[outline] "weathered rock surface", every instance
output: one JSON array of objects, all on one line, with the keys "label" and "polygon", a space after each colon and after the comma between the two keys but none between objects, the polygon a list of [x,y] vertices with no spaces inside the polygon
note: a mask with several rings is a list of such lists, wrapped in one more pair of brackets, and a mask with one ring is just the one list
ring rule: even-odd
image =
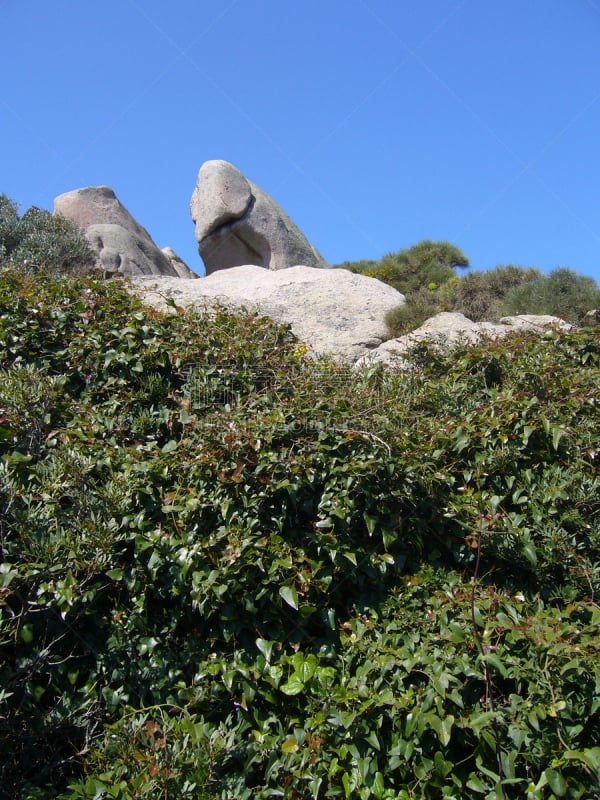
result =
[{"label": "weathered rock surface", "polygon": [[282,323],[288,323],[297,337],[315,354],[332,354],[345,363],[352,363],[381,344],[387,335],[384,317],[388,310],[403,303],[405,297],[388,285],[375,279],[340,269],[316,269],[305,266],[294,266],[284,270],[272,271],[253,265],[245,265],[220,271],[196,280],[135,278],[133,287],[148,303],[160,308],[166,308],[166,299],[171,297],[178,306],[204,308],[218,302],[226,306],[256,310]]},{"label": "weathered rock surface", "polygon": [[200,169],[190,205],[190,212],[195,225],[195,235],[207,275],[217,271],[244,265],[254,265],[271,270],[278,270],[300,265],[311,267],[328,267],[327,263],[282,209],[267,193],[245,178],[237,168],[223,160],[212,160],[204,163]]},{"label": "weathered rock surface", "polygon": [[547,315],[521,315],[502,318],[499,323],[483,322],[474,322],[462,314],[454,312],[442,312],[429,319],[419,328],[403,336],[383,342],[377,349],[357,360],[357,367],[372,363],[382,362],[388,365],[401,367],[406,364],[406,356],[411,347],[424,340],[443,347],[451,347],[464,342],[473,344],[486,337],[501,338],[515,331],[530,330],[541,333],[548,328],[555,327],[569,330],[575,327],[559,318]]},{"label": "weathered rock surface", "polygon": [[197,277],[177,254],[169,247],[164,247],[161,251],[168,259],[172,267],[180,278],[195,278]]},{"label": "weathered rock surface", "polygon": [[140,225],[120,202],[111,188],[106,186],[97,186],[78,189],[59,195],[54,201],[54,213],[60,214],[72,220],[82,228],[98,257],[98,266],[106,272],[117,272],[128,275],[162,275],[191,278],[196,276],[174,253],[173,258],[158,248],[145,228]]}]

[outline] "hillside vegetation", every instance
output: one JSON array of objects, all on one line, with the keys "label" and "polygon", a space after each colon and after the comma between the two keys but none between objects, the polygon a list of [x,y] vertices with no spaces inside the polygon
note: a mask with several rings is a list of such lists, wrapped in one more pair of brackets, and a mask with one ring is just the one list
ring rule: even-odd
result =
[{"label": "hillside vegetation", "polygon": [[405,295],[406,303],[388,312],[386,322],[392,337],[400,336],[420,326],[429,318],[442,311],[460,312],[473,321],[498,321],[501,317],[520,314],[537,314],[557,316],[575,325],[581,324],[590,310],[600,306],[600,289],[595,280],[564,267],[560,267],[544,275],[538,269],[509,265],[470,273],[463,276],[456,275],[456,268],[464,269],[469,266],[469,259],[451,243],[426,240],[411,247],[386,255],[379,261],[366,260],[340,263],[338,267],[370,276],[389,284]]},{"label": "hillside vegetation", "polygon": [[259,316],[215,310],[202,316],[173,307],[167,316],[141,306],[120,282],[24,268],[5,258],[0,270],[0,795],[11,800],[136,800],[143,798],[343,798],[413,800],[445,798],[594,798],[600,793],[600,547],[599,425],[600,339],[595,330],[516,337],[441,354],[421,345],[411,353],[412,369],[401,374],[378,367],[350,373],[327,361],[309,361],[289,330]]}]

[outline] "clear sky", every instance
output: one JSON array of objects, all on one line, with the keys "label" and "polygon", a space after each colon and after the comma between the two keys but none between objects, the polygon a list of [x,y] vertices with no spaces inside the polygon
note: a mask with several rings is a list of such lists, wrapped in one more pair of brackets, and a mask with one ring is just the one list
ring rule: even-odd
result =
[{"label": "clear sky", "polygon": [[226,159],[275,198],[330,263],[382,256],[427,238],[448,240],[463,250],[476,270],[512,263],[549,270],[561,265],[600,279],[600,0],[230,0],[0,0],[0,191],[22,204],[51,208],[55,195],[83,186],[107,184],[161,247],[170,246],[197,272],[202,273],[188,206],[200,165],[207,159]]}]

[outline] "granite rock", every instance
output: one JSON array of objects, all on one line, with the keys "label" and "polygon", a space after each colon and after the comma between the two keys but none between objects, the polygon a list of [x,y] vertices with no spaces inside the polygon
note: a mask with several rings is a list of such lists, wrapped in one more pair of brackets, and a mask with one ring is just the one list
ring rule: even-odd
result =
[{"label": "granite rock", "polygon": [[176,266],[170,256],[159,249],[145,228],[138,223],[120,202],[111,188],[107,186],[96,186],[77,189],[60,195],[54,201],[54,213],[67,217],[81,227],[97,256],[97,266],[105,273],[119,273],[127,275],[162,275],[192,278],[196,275],[180,260]]},{"label": "granite rock", "polygon": [[195,236],[207,276],[217,271],[244,265],[254,265],[271,270],[278,270],[300,265],[319,268],[329,266],[289,217],[267,193],[245,178],[238,169],[226,161],[212,160],[204,163],[200,169],[190,205],[190,212],[195,225]]}]

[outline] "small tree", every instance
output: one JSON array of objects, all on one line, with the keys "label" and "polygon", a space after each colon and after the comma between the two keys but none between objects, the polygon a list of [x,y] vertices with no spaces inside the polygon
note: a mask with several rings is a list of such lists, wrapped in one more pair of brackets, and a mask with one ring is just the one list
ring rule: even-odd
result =
[{"label": "small tree", "polygon": [[454,268],[459,267],[463,268],[470,266],[467,258],[456,246],[444,241],[438,242],[429,240],[425,240],[413,246],[387,255],[373,268],[367,274],[391,285],[403,294],[409,294],[423,287],[432,289],[437,288],[455,276]]},{"label": "small tree", "polygon": [[368,275],[391,285],[403,294],[409,294],[422,288],[435,289],[455,277],[454,269],[458,267],[462,268],[470,266],[468,259],[456,246],[444,241],[425,240],[408,248],[386,255],[379,261],[365,260],[353,262],[345,262],[336,266],[354,272]]}]

